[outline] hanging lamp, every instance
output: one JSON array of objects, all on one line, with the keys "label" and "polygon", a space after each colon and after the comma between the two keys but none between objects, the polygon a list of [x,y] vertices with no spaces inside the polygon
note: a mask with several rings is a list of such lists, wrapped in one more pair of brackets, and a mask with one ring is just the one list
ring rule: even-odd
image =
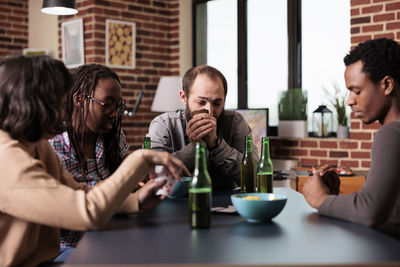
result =
[{"label": "hanging lamp", "polygon": [[76,1],[74,0],[43,0],[41,12],[48,14],[57,15],[73,15],[78,13],[78,11],[76,7]]}]

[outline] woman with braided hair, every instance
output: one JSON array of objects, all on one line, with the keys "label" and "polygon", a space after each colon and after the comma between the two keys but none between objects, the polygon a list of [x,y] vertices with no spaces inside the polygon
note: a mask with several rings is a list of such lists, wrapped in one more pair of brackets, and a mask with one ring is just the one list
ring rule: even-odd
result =
[{"label": "woman with braided hair", "polygon": [[[52,261],[59,255],[58,261],[64,259],[65,254],[60,254],[60,229],[68,229],[76,231],[85,231],[91,229],[102,229],[115,213],[130,213],[150,209],[162,200],[163,196],[154,195],[156,191],[164,185],[166,181],[156,181],[152,178],[140,189],[132,193],[138,186],[138,182],[153,173],[155,166],[160,164],[166,167],[176,179],[190,174],[183,163],[166,152],[158,152],[146,149],[139,149],[127,155],[114,172],[104,181],[89,189],[86,183],[77,183],[71,175],[63,168],[63,164],[47,140],[63,131],[63,122],[65,111],[62,107],[70,94],[72,79],[71,75],[62,62],[46,56],[28,57],[19,56],[4,59],[0,63],[0,160],[0,255],[0,266],[37,266],[43,263]],[[111,97],[120,97],[120,88],[107,85],[115,79],[99,78],[91,95],[71,94],[77,107],[83,105],[84,114],[78,115],[83,117],[88,129],[103,136],[113,128],[120,105]],[[83,156],[91,158],[99,149],[86,148],[88,138],[83,141]],[[74,156],[70,164],[78,164]],[[104,107],[95,101],[104,101]],[[95,123],[95,115],[99,120],[99,124]],[[78,124],[72,120],[73,127]],[[105,151],[111,146],[105,145]],[[85,172],[87,178],[90,172]]]}]

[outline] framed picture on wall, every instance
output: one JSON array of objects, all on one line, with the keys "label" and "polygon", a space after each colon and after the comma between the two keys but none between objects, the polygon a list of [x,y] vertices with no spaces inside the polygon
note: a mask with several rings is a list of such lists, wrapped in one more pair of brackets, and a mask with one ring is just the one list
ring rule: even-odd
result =
[{"label": "framed picture on wall", "polygon": [[136,28],[135,23],[115,20],[106,19],[106,65],[117,68],[134,69],[135,67],[135,44]]},{"label": "framed picture on wall", "polygon": [[73,21],[64,22],[61,24],[62,42],[62,58],[65,65],[69,68],[75,68],[80,66],[84,64],[84,52],[83,29],[83,19],[71,20]]},{"label": "framed picture on wall", "polygon": [[268,136],[268,123],[269,125],[268,118],[269,118],[268,109],[237,109],[236,112],[238,112],[243,115],[243,116],[249,125],[252,130],[252,134],[253,142],[257,148],[259,154],[261,151],[261,142],[262,137],[264,137]]}]

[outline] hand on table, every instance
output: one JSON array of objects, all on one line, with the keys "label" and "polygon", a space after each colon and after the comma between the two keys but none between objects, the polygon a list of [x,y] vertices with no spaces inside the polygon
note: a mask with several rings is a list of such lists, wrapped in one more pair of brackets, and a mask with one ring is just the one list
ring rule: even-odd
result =
[{"label": "hand on table", "polygon": [[217,119],[213,116],[209,114],[204,113],[200,113],[193,116],[193,118],[189,121],[186,129],[186,133],[192,142],[205,142],[208,148],[212,148],[216,146],[218,137],[217,134]]},{"label": "hand on table", "polygon": [[318,169],[318,171],[314,169],[314,175],[309,177],[304,184],[302,189],[304,197],[309,204],[311,206],[317,209],[318,209],[325,199],[329,194],[329,190],[328,189],[323,182],[321,177],[325,172],[330,170],[330,167],[328,165],[324,165]]}]

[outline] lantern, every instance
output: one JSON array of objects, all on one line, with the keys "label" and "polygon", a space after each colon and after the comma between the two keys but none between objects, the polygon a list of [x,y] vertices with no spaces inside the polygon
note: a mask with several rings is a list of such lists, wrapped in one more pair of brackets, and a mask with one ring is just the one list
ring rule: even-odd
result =
[{"label": "lantern", "polygon": [[328,109],[325,105],[320,105],[313,113],[313,120],[312,118],[313,126],[313,135],[316,137],[328,137],[332,135],[332,129],[333,115],[332,111]]}]

